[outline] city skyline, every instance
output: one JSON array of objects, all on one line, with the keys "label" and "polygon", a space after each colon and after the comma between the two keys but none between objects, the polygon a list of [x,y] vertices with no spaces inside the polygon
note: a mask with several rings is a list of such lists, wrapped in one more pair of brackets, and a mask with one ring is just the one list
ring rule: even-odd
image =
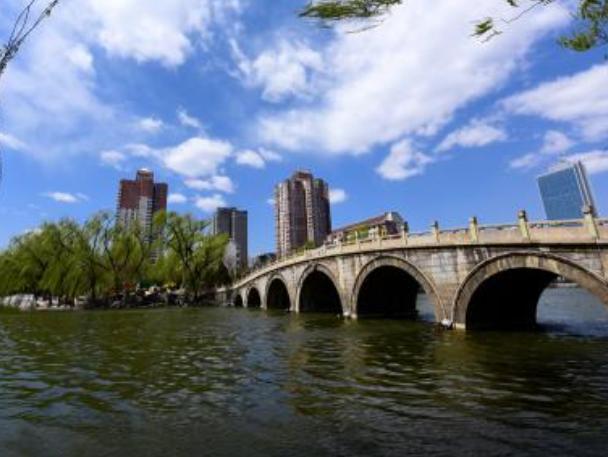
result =
[{"label": "city skyline", "polygon": [[[419,14],[418,6],[398,7],[383,26],[363,34],[322,30],[292,14],[302,2],[286,1],[267,17],[238,1],[192,23],[183,20],[181,3],[163,11],[155,6],[124,23],[122,13],[103,15],[86,2],[79,13],[89,19],[90,31],[79,25],[69,8],[61,7],[28,43],[8,69],[0,91],[2,114],[0,137],[5,171],[0,191],[0,246],[44,220],[71,217],[81,220],[99,209],[115,209],[113,185],[145,166],[173,189],[169,208],[210,218],[217,206],[237,206],[250,212],[250,249],[253,254],[275,250],[268,225],[273,216],[272,197],[274,185],[297,168],[308,168],[331,183],[333,224],[338,227],[390,209],[403,213],[413,231],[427,230],[435,219],[444,227],[463,227],[472,215],[485,224],[511,221],[519,209],[526,209],[531,219],[545,218],[535,179],[561,156],[583,160],[589,170],[600,215],[606,210],[608,111],[594,102],[605,97],[607,68],[601,49],[580,56],[558,48],[554,41],[569,25],[569,18],[558,6],[534,12],[489,45],[470,39],[470,20],[484,16],[484,7],[463,12],[456,0],[439,1],[435,17],[443,31],[432,46],[420,44],[417,36],[433,33],[434,22],[424,17],[410,32],[397,25]],[[158,47],[153,35],[137,43],[129,33],[138,20],[150,20],[176,39]],[[125,39],[111,42],[98,38],[109,31]]]}]

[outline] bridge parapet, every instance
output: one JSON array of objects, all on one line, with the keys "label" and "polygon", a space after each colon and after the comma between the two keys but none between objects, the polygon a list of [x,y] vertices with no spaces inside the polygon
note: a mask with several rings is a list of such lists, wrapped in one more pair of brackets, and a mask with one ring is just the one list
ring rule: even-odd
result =
[{"label": "bridge parapet", "polygon": [[528,222],[525,212],[520,212],[518,224],[501,224],[479,225],[476,218],[472,218],[468,228],[442,229],[435,223],[430,231],[409,233],[405,231],[400,234],[339,243],[327,244],[315,249],[298,252],[284,257],[251,272],[233,285],[237,288],[257,277],[265,275],[273,271],[292,266],[299,263],[335,256],[380,251],[388,251],[397,249],[432,248],[450,246],[454,247],[475,245],[488,246],[511,246],[537,244],[550,245],[571,244],[608,243],[608,219],[589,218],[570,220]]}]

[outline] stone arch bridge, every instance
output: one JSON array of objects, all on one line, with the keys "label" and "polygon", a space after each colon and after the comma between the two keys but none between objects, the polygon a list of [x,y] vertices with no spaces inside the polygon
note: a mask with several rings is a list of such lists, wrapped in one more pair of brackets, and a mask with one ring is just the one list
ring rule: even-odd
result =
[{"label": "stone arch bridge", "polygon": [[217,291],[217,300],[225,305],[282,309],[294,312],[330,312],[353,318],[374,316],[403,317],[415,315],[417,299],[420,293],[425,293],[433,305],[436,321],[458,328],[526,328],[535,326],[537,303],[544,289],[558,277],[564,278],[586,289],[608,306],[608,219],[595,219],[588,210],[583,220],[540,222],[529,222],[523,210],[516,225],[479,226],[474,217],[466,229],[440,230],[436,222],[428,233],[404,233],[394,236],[325,246],[282,259],[250,273],[231,286]]}]

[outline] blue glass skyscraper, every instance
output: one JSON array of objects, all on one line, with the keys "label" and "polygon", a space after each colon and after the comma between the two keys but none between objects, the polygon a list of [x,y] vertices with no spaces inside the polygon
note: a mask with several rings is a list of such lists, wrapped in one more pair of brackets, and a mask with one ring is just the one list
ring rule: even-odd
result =
[{"label": "blue glass skyscraper", "polygon": [[580,161],[575,162],[563,162],[547,173],[538,177],[538,183],[547,218],[549,220],[561,220],[578,219],[583,217],[583,207],[587,205],[595,209],[593,197],[584,166]]}]

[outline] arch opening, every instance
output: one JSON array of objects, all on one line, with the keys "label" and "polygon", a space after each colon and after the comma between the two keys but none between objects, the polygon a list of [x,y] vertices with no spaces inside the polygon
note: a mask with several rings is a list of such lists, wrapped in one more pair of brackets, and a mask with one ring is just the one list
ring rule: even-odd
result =
[{"label": "arch opening", "polygon": [[288,310],[291,308],[291,303],[288,291],[286,286],[284,282],[278,278],[274,278],[270,284],[267,295],[267,309]]},{"label": "arch opening", "polygon": [[234,299],[233,302],[234,307],[238,307],[241,308],[244,306],[242,296],[239,294],[237,294]]},{"label": "arch opening", "polygon": [[300,312],[312,312],[327,313],[342,314],[342,306],[340,296],[334,283],[328,275],[319,270],[315,270],[306,277],[302,285],[299,302],[299,308]]},{"label": "arch opening", "polygon": [[261,298],[258,290],[254,287],[249,290],[247,298],[247,307],[250,308],[260,308],[261,306]]},{"label": "arch opening", "polygon": [[466,317],[466,329],[479,330],[499,329],[510,330],[528,330],[537,328],[537,309],[540,298],[544,291],[559,275],[541,269],[527,268],[516,268],[499,272],[489,277],[480,284],[473,293],[467,308]]},{"label": "arch opening", "polygon": [[372,270],[363,281],[356,297],[357,317],[364,317],[403,318],[412,319],[418,316],[417,303],[419,294],[425,292],[418,281],[403,269],[395,266],[385,265]]}]

